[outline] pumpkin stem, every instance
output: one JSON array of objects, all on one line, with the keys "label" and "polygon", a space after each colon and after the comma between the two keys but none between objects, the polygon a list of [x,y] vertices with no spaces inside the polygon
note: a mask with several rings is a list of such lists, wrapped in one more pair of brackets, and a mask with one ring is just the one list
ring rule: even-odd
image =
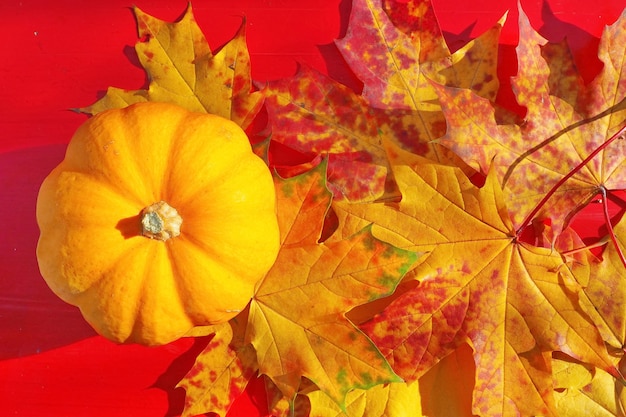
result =
[{"label": "pumpkin stem", "polygon": [[177,210],[172,207],[164,201],[159,201],[143,209],[141,215],[142,235],[149,238],[164,241],[176,236],[180,235],[180,230],[182,222],[182,217],[178,214]]}]

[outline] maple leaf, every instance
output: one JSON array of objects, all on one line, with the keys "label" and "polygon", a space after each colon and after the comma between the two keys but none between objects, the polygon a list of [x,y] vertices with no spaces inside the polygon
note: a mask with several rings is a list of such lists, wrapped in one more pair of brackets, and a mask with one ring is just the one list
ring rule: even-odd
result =
[{"label": "maple leaf", "polygon": [[398,1],[394,0],[354,0],[347,31],[344,38],[335,42],[354,73],[364,82],[363,96],[375,108],[402,108],[416,110],[438,110],[437,96],[431,84],[431,78],[442,84],[472,89],[481,95],[493,100],[498,90],[497,65],[498,38],[503,21],[455,53],[450,53],[440,30],[439,25],[429,0]]},{"label": "maple leaf", "polygon": [[[432,32],[438,25],[429,2],[411,2],[409,11],[394,12],[395,21],[404,16],[398,27],[388,17],[380,1],[357,1],[353,6],[348,34],[337,43],[350,65],[365,83],[365,89],[362,96],[324,75],[302,65],[295,77],[268,82],[264,89],[272,131],[272,139],[299,151],[329,155],[329,186],[336,199],[346,199],[352,202],[394,198],[398,195],[381,142],[384,137],[415,153],[446,163],[458,165],[463,162],[441,145],[430,143],[445,134],[445,119],[437,102],[435,91],[425,73],[445,84],[472,88],[490,99],[494,99],[497,91],[497,42],[502,22],[452,55],[449,53],[442,37],[432,40]],[[424,23],[414,30],[405,26],[413,20]],[[398,10],[395,3],[389,10]],[[398,69],[398,61],[404,66]]]},{"label": "maple leaf", "polygon": [[269,82],[263,90],[266,97],[266,106],[271,123],[272,139],[301,152],[313,152],[317,154],[329,154],[329,165],[328,186],[336,198],[346,197],[353,201],[376,199],[383,195],[386,185],[387,170],[386,158],[380,144],[380,134],[374,117],[364,100],[348,88],[305,66],[301,66],[297,74],[291,78]]},{"label": "maple leaf", "polygon": [[215,114],[234,121],[244,128],[248,127],[262,106],[263,98],[261,92],[251,92],[250,63],[245,37],[245,19],[234,37],[217,54],[213,54],[201,30],[198,26],[192,12],[191,4],[188,4],[185,14],[178,22],[172,23],[160,20],[145,13],[135,6],[132,10],[135,14],[140,41],[136,44],[135,49],[140,62],[147,72],[150,83],[148,89],[130,91],[113,87],[109,88],[105,96],[90,106],[78,110],[88,114],[95,114],[107,109],[124,107],[133,103],[145,101],[159,101],[177,104],[190,110]]},{"label": "maple leaf", "polygon": [[243,343],[243,339],[246,321],[245,314],[240,314],[229,322],[218,325],[212,326],[213,331],[206,334],[213,334],[213,338],[205,348],[197,357],[193,366],[177,386],[185,389],[186,395],[183,417],[193,416],[208,412],[212,412],[224,417],[235,400],[242,393],[258,369],[254,350],[251,345]]},{"label": "maple leaf", "polygon": [[[618,132],[626,119],[626,52],[626,14],[605,30],[602,36],[598,57],[605,63],[603,70],[589,86],[585,86],[574,65],[572,57],[565,43],[550,44],[533,30],[528,19],[520,7],[520,42],[517,48],[519,71],[512,83],[518,102],[528,109],[523,125],[500,125],[496,122],[492,104],[468,90],[436,87],[448,124],[448,133],[438,142],[449,147],[474,168],[486,172],[493,163],[505,193],[508,207],[516,227],[524,227],[533,219],[526,216],[541,219],[550,218],[557,231],[565,227],[573,215],[599,193],[612,189],[622,189],[626,183],[626,164],[621,156],[626,152],[626,141],[618,140],[603,148],[604,144]],[[539,205],[541,209],[536,213],[530,211]]]},{"label": "maple leaf", "polygon": [[367,227],[350,237],[330,243],[319,243],[323,220],[331,202],[331,195],[325,186],[325,162],[308,173],[288,179],[276,181],[279,225],[281,232],[281,249],[275,263],[259,286],[251,303],[246,338],[255,348],[260,372],[268,376],[288,400],[294,400],[303,376],[310,380],[341,406],[348,391],[358,388],[366,389],[376,384],[398,381],[386,360],[368,338],[344,317],[346,312],[356,305],[390,294],[418,255],[411,252],[395,248],[374,238]]},{"label": "maple leaf", "polygon": [[555,415],[550,367],[550,352],[559,351],[618,375],[613,359],[608,355],[598,331],[585,312],[593,308],[559,254],[551,249],[535,247],[518,241],[494,172],[489,173],[482,188],[475,187],[459,168],[440,165],[397,148],[389,149],[395,176],[402,192],[402,200],[396,204],[350,204],[338,202],[332,204],[340,222],[337,239],[370,222],[375,236],[405,249],[428,252],[412,272],[419,285],[396,299],[378,316],[361,326],[386,356],[397,373],[409,382],[419,377],[441,359],[465,342],[472,346],[476,367],[476,379],[473,400],[473,413],[483,415]]}]

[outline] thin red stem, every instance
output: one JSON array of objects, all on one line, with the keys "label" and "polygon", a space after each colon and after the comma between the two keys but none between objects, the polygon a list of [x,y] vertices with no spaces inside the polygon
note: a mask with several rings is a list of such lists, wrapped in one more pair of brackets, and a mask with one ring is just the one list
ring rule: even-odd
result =
[{"label": "thin red stem", "polygon": [[624,267],[626,268],[626,259],[624,256],[623,252],[614,232],[608,208],[608,204],[607,193],[606,189],[602,188],[601,192],[603,199],[602,197],[603,212],[610,239],[612,242],[617,252],[617,254]]},{"label": "thin red stem", "polygon": [[610,240],[608,236],[605,236],[597,242],[596,242],[592,244],[577,248],[562,252],[560,253],[564,256],[569,256],[583,251],[587,251],[607,244],[609,240]]},{"label": "thin red stem", "polygon": [[606,141],[603,143],[590,154],[579,164],[553,186],[540,201],[526,218],[525,218],[517,232],[517,236],[519,237],[524,229],[531,223],[534,218],[547,202],[562,185],[585,166],[590,161],[614,141],[620,137],[626,132],[626,125],[619,130],[619,131]]}]

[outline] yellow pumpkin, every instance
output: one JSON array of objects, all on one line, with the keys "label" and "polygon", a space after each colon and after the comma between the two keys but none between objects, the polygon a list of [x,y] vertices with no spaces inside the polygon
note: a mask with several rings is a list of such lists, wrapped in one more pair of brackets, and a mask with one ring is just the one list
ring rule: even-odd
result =
[{"label": "yellow pumpkin", "polygon": [[41,274],[53,292],[66,302],[79,307],[86,320],[101,334],[114,341],[157,345],[176,340],[194,327],[227,321],[240,312],[253,296],[255,286],[275,261],[279,247],[279,234],[275,208],[275,191],[269,168],[252,151],[246,134],[233,122],[214,115],[194,113],[173,105],[161,103],[143,103],[100,113],[79,127],[68,146],[65,158],[45,179],[38,195],[36,216],[40,230],[37,254]]}]

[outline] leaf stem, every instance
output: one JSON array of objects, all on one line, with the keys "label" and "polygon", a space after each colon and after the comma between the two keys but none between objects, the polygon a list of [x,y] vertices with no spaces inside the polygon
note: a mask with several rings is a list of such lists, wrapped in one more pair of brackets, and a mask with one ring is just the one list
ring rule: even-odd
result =
[{"label": "leaf stem", "polygon": [[580,252],[585,251],[606,245],[609,241],[611,239],[607,236],[604,236],[598,241],[589,245],[573,249],[567,251],[561,252],[562,255],[566,257]]},{"label": "leaf stem", "polygon": [[612,224],[608,209],[607,190],[602,186],[601,193],[603,198],[602,199],[603,212],[610,239],[614,246],[617,252],[617,254],[624,267],[626,268],[626,259],[615,235]]},{"label": "leaf stem", "polygon": [[[603,143],[590,154],[580,163],[566,175],[557,182],[546,194],[524,220],[516,232],[516,236],[519,237],[524,229],[529,225],[537,214],[543,207],[546,203],[563,184],[579,171],[597,155],[613,142],[622,136],[626,131],[626,124],[619,131],[606,141]],[[602,200],[605,201],[606,197]],[[621,260],[624,260],[623,256]]]}]

